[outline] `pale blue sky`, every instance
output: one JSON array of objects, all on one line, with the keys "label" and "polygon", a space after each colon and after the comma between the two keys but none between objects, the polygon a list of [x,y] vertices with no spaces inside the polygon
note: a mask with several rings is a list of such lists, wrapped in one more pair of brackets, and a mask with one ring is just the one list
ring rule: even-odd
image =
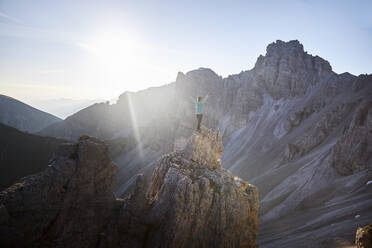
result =
[{"label": "pale blue sky", "polygon": [[211,68],[218,74],[224,76],[252,68],[258,56],[265,53],[266,46],[277,39],[286,40],[298,39],[309,53],[320,56],[328,60],[337,74],[347,71],[355,74],[372,73],[372,1],[329,1],[325,0],[321,1],[201,1],[92,1],[66,0],[62,1],[38,0],[0,0],[0,93],[12,96],[22,100],[59,98],[90,99],[94,98],[107,99],[114,98],[126,90],[137,90],[174,81],[178,71],[184,72],[201,67]]}]

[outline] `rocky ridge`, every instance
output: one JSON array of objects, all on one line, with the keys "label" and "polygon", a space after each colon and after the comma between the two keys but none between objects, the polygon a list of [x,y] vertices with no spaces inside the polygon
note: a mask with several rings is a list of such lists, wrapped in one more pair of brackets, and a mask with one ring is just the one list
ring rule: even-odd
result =
[{"label": "rocky ridge", "polygon": [[[83,135],[77,143],[71,143],[63,145],[52,161],[49,167],[44,172],[27,177],[0,193],[0,243],[2,247],[183,247],[255,247],[258,230],[258,192],[256,188],[221,167],[222,146],[219,132],[203,131],[197,136],[198,146],[209,151],[207,158],[197,157],[192,160],[185,154],[178,152],[165,155],[157,162],[150,185],[146,186],[146,181],[142,175],[138,175],[135,181],[135,191],[126,199],[115,198],[113,192],[115,188],[117,167],[109,158],[107,145],[98,139]],[[213,151],[209,144],[219,144],[219,149]],[[210,164],[200,164],[208,160]]]},{"label": "rocky ridge", "polygon": [[[148,182],[155,167],[154,159],[165,153],[187,147],[195,127],[195,118],[190,97],[203,96],[209,91],[211,95],[204,107],[203,125],[220,130],[224,147],[221,166],[257,186],[260,191],[260,234],[258,240],[260,247],[298,247],[301,243],[315,247],[321,247],[319,243],[331,238],[342,237],[353,243],[356,226],[367,224],[371,217],[372,198],[371,185],[366,184],[371,178],[371,130],[370,119],[372,95],[372,75],[355,76],[348,73],[337,74],[333,72],[329,62],[319,57],[308,54],[298,40],[285,42],[279,40],[268,45],[265,54],[258,57],[254,68],[223,78],[210,69],[202,68],[185,73],[178,73],[176,81],[171,84],[134,93],[124,93],[116,104],[104,106],[91,106],[88,115],[79,113],[65,123],[67,137],[77,136],[81,130],[89,134],[102,136],[106,139],[136,135],[136,142],[129,151],[124,151],[113,158],[118,165],[120,183],[116,193],[124,196],[133,189],[136,174],[142,173]],[[365,218],[354,219],[357,214]],[[55,128],[56,134],[62,130]]]}]

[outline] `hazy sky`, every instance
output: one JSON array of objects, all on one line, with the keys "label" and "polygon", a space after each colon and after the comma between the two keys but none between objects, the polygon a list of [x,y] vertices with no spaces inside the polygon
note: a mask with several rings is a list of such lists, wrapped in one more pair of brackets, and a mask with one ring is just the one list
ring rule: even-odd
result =
[{"label": "hazy sky", "polygon": [[201,1],[158,1],[92,1],[66,0],[60,1],[42,0],[0,0],[0,93],[12,96],[21,100],[61,98],[86,99],[112,99],[126,90],[137,90],[174,81],[179,70],[184,72],[201,67],[209,67],[222,76],[233,74],[252,68],[259,54],[264,54],[266,46],[277,39],[286,40],[298,39],[309,53],[320,56],[328,60],[337,73],[348,71],[354,74],[372,73],[372,1],[346,0],[328,1],[324,0],[318,1],[305,0],[299,1]]}]

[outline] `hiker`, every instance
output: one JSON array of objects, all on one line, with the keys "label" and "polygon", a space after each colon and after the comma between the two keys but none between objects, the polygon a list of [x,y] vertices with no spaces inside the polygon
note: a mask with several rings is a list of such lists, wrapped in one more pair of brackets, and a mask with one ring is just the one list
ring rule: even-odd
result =
[{"label": "hiker", "polygon": [[197,97],[196,100],[192,97],[190,97],[193,103],[195,103],[195,110],[197,121],[197,131],[200,131],[200,125],[202,120],[203,114],[203,105],[206,101],[208,99],[209,93],[208,91],[208,93],[204,98],[200,96]]}]

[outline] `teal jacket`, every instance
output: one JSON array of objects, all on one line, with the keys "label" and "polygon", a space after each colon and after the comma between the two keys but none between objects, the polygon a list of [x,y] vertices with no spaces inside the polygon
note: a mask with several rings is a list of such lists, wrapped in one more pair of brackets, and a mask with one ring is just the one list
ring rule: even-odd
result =
[{"label": "teal jacket", "polygon": [[191,100],[194,104],[195,102],[195,113],[198,114],[203,114],[203,105],[206,101],[207,100],[209,95],[208,94],[203,98],[201,98],[203,99],[199,102],[192,97],[190,97]]}]

